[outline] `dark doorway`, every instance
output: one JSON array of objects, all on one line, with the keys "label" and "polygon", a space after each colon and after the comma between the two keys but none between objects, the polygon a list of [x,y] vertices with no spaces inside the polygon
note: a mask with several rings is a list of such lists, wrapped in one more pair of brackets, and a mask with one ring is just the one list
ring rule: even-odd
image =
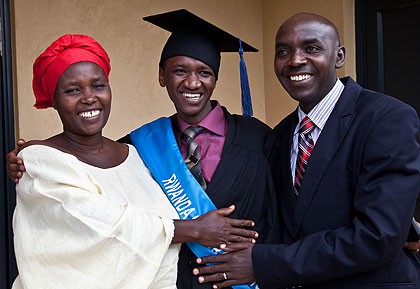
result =
[{"label": "dark doorway", "polygon": [[417,55],[420,45],[419,29],[417,18],[420,14],[420,1],[398,0],[363,0],[356,1],[357,67],[357,74],[358,82],[363,86],[395,97],[413,106],[420,116],[420,99],[416,83],[420,75],[420,59]]},{"label": "dark doorway", "polygon": [[11,288],[11,285],[17,274],[16,265],[13,250],[13,244],[11,224],[13,210],[15,205],[15,197],[14,184],[6,177],[5,168],[5,154],[14,147],[14,129],[13,96],[12,65],[10,25],[9,4],[9,0],[0,0],[0,42],[1,40],[0,51],[0,158],[1,162],[0,171],[0,288]]},{"label": "dark doorway", "polygon": [[[414,107],[420,117],[420,95],[417,84],[420,79],[420,59],[417,55],[420,50],[420,42],[418,20],[420,13],[420,1],[406,0],[356,0],[356,32],[357,80],[363,86],[390,95],[403,101]],[[418,199],[415,214],[416,219],[420,221],[420,199]]]}]

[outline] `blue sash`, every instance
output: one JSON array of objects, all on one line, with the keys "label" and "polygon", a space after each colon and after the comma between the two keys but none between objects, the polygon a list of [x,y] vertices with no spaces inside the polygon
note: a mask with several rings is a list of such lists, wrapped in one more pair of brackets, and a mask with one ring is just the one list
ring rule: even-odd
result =
[{"label": "blue sash", "polygon": [[[217,209],[208,196],[186,166],[175,139],[169,118],[160,118],[133,131],[130,135],[131,140],[146,165],[155,179],[160,185],[182,220],[187,219],[194,219],[211,210]],[[186,243],[197,257],[203,257],[211,255],[223,253],[223,251],[217,248],[210,248],[195,242]],[[257,283],[252,283],[245,285],[237,285],[232,287],[236,289],[247,289],[251,288],[258,289]]]}]

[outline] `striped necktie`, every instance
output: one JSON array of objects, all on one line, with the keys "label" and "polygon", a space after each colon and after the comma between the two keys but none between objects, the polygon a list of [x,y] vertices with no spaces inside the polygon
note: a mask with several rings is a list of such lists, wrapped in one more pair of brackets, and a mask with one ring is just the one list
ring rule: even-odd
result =
[{"label": "striped necktie", "polygon": [[201,186],[205,191],[206,187],[206,183],[202,174],[201,167],[200,165],[201,161],[200,149],[198,145],[195,140],[195,138],[203,129],[203,127],[197,127],[189,126],[183,133],[183,137],[187,143],[187,156],[185,162],[188,168]]},{"label": "striped necktie", "polygon": [[313,122],[306,116],[301,122],[298,133],[298,153],[296,161],[296,166],[294,184],[294,189],[296,197],[299,195],[299,191],[303,178],[309,158],[310,157],[314,146],[314,142],[312,138],[311,133],[315,126]]}]

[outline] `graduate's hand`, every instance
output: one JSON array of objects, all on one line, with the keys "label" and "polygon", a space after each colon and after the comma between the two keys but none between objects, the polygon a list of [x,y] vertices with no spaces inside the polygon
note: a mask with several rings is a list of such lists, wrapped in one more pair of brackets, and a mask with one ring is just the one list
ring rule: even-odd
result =
[{"label": "graduate's hand", "polygon": [[259,237],[256,231],[247,229],[255,226],[254,222],[250,220],[234,219],[227,217],[229,215],[235,210],[235,206],[233,205],[228,208],[223,208],[206,213],[196,219],[198,232],[196,242],[197,242],[205,246],[223,249],[229,244],[243,242],[250,243],[256,243],[255,238]]},{"label": "graduate's hand", "polygon": [[17,157],[17,153],[19,152],[20,148],[25,142],[23,139],[19,139],[16,144],[17,146],[16,148],[7,154],[6,161],[6,166],[7,174],[10,179],[16,183],[18,183],[20,179],[25,171],[25,166],[24,168],[23,160]]},{"label": "graduate's hand", "polygon": [[213,288],[225,288],[233,285],[246,284],[251,282],[255,282],[255,278],[253,270],[252,257],[252,250],[253,244],[247,243],[239,243],[228,245],[226,249],[236,251],[231,253],[215,255],[206,257],[198,258],[197,261],[198,264],[213,263],[220,263],[192,269],[193,270],[193,274],[198,276],[198,283],[204,283],[213,282]]}]

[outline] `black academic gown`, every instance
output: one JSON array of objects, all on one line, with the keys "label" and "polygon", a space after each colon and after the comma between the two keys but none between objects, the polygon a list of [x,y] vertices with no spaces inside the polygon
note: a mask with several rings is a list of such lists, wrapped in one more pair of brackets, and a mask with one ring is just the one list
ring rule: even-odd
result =
[{"label": "black academic gown", "polygon": [[[230,217],[234,218],[249,219],[254,221],[256,225],[253,229],[260,233],[256,243],[280,243],[280,234],[278,218],[277,203],[269,165],[267,158],[274,138],[272,130],[267,126],[255,118],[247,118],[237,115],[232,115],[223,107],[224,114],[229,124],[221,159],[211,180],[207,187],[206,192],[217,208],[227,207],[233,204],[237,207]],[[193,268],[201,266],[195,262],[196,257],[185,243],[183,244],[179,255],[177,288],[181,289],[212,288],[212,284],[199,284],[196,277],[192,273]],[[180,143],[180,132],[175,114],[171,118],[173,130],[178,143]],[[129,143],[131,142],[128,136],[120,140]]]}]

